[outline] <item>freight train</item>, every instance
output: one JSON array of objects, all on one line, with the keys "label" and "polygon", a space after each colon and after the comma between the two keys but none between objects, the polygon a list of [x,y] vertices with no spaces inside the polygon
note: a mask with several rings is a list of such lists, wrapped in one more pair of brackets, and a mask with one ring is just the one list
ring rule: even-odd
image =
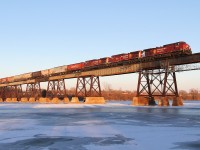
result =
[{"label": "freight train", "polygon": [[10,83],[15,82],[24,81],[30,79],[34,79],[44,77],[48,77],[52,76],[65,74],[74,72],[78,72],[88,70],[105,67],[109,67],[111,66],[118,65],[126,63],[133,63],[146,62],[159,59],[173,57],[188,55],[192,54],[192,52],[190,46],[185,42],[177,42],[175,43],[168,44],[160,47],[151,48],[142,50],[135,51],[133,52],[120,54],[111,56],[112,57],[108,57],[97,59],[91,60],[79,63],[61,66],[50,69],[34,72],[24,74],[5,78],[0,79],[0,84]]}]

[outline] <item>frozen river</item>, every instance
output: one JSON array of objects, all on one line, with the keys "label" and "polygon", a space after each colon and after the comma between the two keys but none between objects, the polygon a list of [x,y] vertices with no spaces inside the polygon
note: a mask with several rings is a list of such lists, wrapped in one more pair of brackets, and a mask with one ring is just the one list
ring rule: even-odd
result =
[{"label": "frozen river", "polygon": [[184,107],[136,107],[130,106],[130,102],[108,102],[104,105],[62,104],[0,104],[0,150],[72,150],[132,150],[166,150],[171,149],[177,150],[181,149],[192,150],[200,150],[200,102],[185,102]]}]

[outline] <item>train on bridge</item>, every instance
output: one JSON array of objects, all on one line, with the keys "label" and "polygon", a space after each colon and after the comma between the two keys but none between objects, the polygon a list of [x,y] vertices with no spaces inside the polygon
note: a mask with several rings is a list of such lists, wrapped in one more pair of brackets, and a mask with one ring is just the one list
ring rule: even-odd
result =
[{"label": "train on bridge", "polygon": [[190,46],[185,42],[177,42],[175,43],[168,44],[160,47],[150,48],[142,50],[135,51],[133,52],[120,54],[111,56],[112,57],[108,57],[97,59],[91,60],[79,63],[61,66],[50,69],[39,71],[28,73],[23,74],[5,78],[0,79],[0,84],[4,84],[8,83],[24,81],[30,79],[42,78],[47,77],[75,72],[78,72],[88,70],[95,69],[112,66],[122,65],[125,63],[137,63],[146,61],[152,61],[157,59],[161,59],[181,56],[193,54],[192,53]]}]

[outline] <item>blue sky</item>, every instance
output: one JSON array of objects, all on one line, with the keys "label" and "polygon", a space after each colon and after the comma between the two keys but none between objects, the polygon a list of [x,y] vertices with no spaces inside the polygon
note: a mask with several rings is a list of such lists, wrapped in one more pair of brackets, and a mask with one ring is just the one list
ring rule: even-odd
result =
[{"label": "blue sky", "polygon": [[[0,49],[1,55],[0,72],[0,77],[4,77],[8,76],[50,68],[62,65],[70,64],[87,60],[122,53],[158,46],[169,43],[179,41],[185,41],[190,44],[194,53],[200,52],[200,47],[199,43],[200,35],[200,21],[199,17],[200,13],[200,1],[196,0],[191,1],[187,0],[170,0],[166,1],[154,0],[150,1],[146,0],[28,0],[2,0],[0,3]],[[120,88],[134,90],[137,83],[137,74],[132,74],[120,76],[103,78],[102,82],[108,82],[113,88],[118,89]],[[182,73],[177,75],[179,84],[179,89],[199,88],[200,82],[198,82],[199,70],[194,72]],[[189,75],[193,80],[185,80]]]}]

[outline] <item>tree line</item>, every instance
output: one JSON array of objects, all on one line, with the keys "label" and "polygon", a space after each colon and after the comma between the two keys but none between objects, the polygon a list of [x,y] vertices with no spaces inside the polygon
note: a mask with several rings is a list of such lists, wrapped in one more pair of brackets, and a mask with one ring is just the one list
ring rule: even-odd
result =
[{"label": "tree line", "polygon": [[[137,94],[137,92],[136,91],[122,90],[123,89],[116,90],[112,89],[110,85],[109,84],[105,84],[103,89],[102,92],[102,96],[107,100],[132,100]],[[200,100],[200,91],[198,89],[194,89],[194,88],[188,91],[182,90],[179,91],[179,97],[180,95],[183,99],[184,100]],[[67,92],[69,95],[73,95],[74,97],[75,89],[76,88],[72,88],[68,90],[67,91]],[[157,97],[155,97],[156,100],[156,98],[160,99]]]}]

